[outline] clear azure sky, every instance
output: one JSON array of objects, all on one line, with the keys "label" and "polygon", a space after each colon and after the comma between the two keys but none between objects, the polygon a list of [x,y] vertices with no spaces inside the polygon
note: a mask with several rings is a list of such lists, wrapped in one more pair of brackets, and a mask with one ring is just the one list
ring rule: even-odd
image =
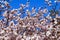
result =
[{"label": "clear azure sky", "polygon": [[[9,3],[11,7],[11,9],[16,9],[20,7],[20,4],[26,4],[27,0],[7,0]],[[30,5],[29,10],[33,9],[32,8],[32,7],[36,7],[38,10],[38,8],[43,6],[44,7],[45,7],[45,3],[44,0],[30,0],[30,2],[29,7]],[[54,0],[51,0],[53,4],[54,5],[55,5]],[[52,8],[47,6],[46,6],[48,9],[49,10]],[[60,8],[60,3],[59,5],[57,8],[60,9],[58,8],[59,6]],[[1,16],[0,18],[1,20]]]}]

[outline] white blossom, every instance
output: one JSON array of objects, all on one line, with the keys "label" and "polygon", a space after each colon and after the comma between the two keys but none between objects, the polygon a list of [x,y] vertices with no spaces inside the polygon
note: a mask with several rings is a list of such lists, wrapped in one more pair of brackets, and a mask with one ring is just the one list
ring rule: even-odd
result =
[{"label": "white blossom", "polygon": [[47,9],[43,9],[43,13],[47,13],[49,11]]},{"label": "white blossom", "polygon": [[49,0],[48,5],[51,6],[52,4],[51,0],[50,2]]},{"label": "white blossom", "polygon": [[52,33],[49,31],[48,31],[46,32],[46,36],[48,36]]},{"label": "white blossom", "polygon": [[54,2],[56,3],[58,1],[55,0]]},{"label": "white blossom", "polygon": [[3,15],[4,16],[6,17],[7,15],[7,11],[5,11]]},{"label": "white blossom", "polygon": [[3,29],[0,33],[3,34],[1,33],[5,33],[5,31]]},{"label": "white blossom", "polygon": [[36,13],[36,8],[32,7],[32,12],[31,10],[32,14]]},{"label": "white blossom", "polygon": [[47,2],[50,0],[45,0]]},{"label": "white blossom", "polygon": [[0,5],[3,7],[4,7],[4,5]]}]

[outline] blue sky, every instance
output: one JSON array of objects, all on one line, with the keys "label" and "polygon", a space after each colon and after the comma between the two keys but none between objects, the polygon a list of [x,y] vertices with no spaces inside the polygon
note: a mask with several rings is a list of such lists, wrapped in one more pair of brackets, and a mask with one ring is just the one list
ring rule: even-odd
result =
[{"label": "blue sky", "polygon": [[[26,4],[27,0],[5,0],[8,1],[11,7],[11,9],[16,9],[20,7],[20,4]],[[44,0],[30,0],[29,6],[29,10],[33,9],[31,8],[35,6],[37,9],[41,6],[44,6]],[[0,16],[0,20],[1,19],[4,17]]]},{"label": "blue sky", "polygon": [[[45,4],[44,0],[30,0],[30,7],[36,6],[35,7],[37,8],[41,6],[45,6]],[[28,1],[26,0],[12,0],[9,2],[13,9],[14,8],[18,8],[21,3],[24,4]],[[54,2],[54,0],[50,0],[52,1],[53,4]]]},{"label": "blue sky", "polygon": [[[38,10],[38,8],[43,6],[44,8],[46,6],[48,9],[49,10],[52,8],[45,5],[45,0],[30,0],[30,2],[29,7],[30,5],[29,10],[33,9],[31,8],[35,6]],[[12,1],[6,0],[9,1],[10,4],[12,8],[10,9],[16,9],[20,7],[19,5],[22,4],[26,4],[27,0],[10,0]],[[51,0],[53,4],[54,5],[55,5],[54,0]],[[58,9],[60,8],[58,7],[57,7]],[[59,5],[60,7],[60,4]]]},{"label": "blue sky", "polygon": [[[12,1],[7,0],[9,3],[11,7],[11,9],[16,9],[20,7],[20,4],[26,4],[27,0],[10,0]],[[29,10],[33,9],[31,8],[35,6],[38,10],[38,8],[43,6],[44,8],[45,6],[45,4],[44,0],[30,0],[30,2],[29,7],[30,5]],[[53,6],[55,4],[54,1],[55,0],[52,0]],[[50,11],[51,7],[46,6]],[[1,16],[0,18],[1,20]],[[60,4],[59,5],[60,7]],[[58,7],[57,6],[57,8],[58,8]]]},{"label": "blue sky", "polygon": [[[30,4],[28,5],[30,5],[30,9],[35,6],[37,8],[41,6],[44,6],[44,0],[30,0]],[[21,3],[24,4],[28,1],[26,0],[11,0],[10,2],[10,6],[11,4],[12,8],[16,8],[14,9],[19,8],[19,6]]]}]

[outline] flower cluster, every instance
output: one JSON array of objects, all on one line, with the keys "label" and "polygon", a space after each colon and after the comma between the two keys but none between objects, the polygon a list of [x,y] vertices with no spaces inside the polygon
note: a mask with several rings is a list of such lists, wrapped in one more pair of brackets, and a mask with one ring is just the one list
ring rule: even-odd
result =
[{"label": "flower cluster", "polygon": [[[50,14],[48,14],[45,18],[44,14],[46,13],[46,14],[50,11],[47,8],[42,9],[40,8],[38,9],[38,12],[36,12],[36,8],[34,7],[32,8],[32,11],[30,11],[31,10],[25,9],[29,7],[29,1],[28,0],[25,6],[24,4],[20,4],[20,8],[17,9],[10,10],[10,6],[9,3],[6,1],[3,2],[2,0],[1,3],[4,3],[4,5],[3,4],[0,5],[0,10],[2,12],[3,11],[3,15],[2,15],[4,18],[0,20],[0,40],[60,40],[60,16],[58,14],[56,14],[55,18],[53,18],[50,16]],[[52,13],[55,13],[55,11],[51,11]],[[3,8],[3,10],[1,10],[1,8]],[[6,6],[6,8],[3,8],[4,7]],[[49,0],[46,0],[46,2]],[[49,1],[49,3],[51,2]],[[4,9],[5,9],[5,10]],[[53,15],[53,14],[52,14]]]}]

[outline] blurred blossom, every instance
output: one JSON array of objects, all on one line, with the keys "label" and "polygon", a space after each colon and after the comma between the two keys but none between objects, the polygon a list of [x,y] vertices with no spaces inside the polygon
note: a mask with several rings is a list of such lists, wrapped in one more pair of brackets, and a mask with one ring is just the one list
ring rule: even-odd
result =
[{"label": "blurred blossom", "polygon": [[45,0],[47,2],[50,0]]},{"label": "blurred blossom", "polygon": [[7,15],[7,11],[5,11],[3,15],[4,16],[6,17]]},{"label": "blurred blossom", "polygon": [[6,0],[5,2],[4,2],[6,6],[9,4]]},{"label": "blurred blossom", "polygon": [[46,18],[51,19],[51,16],[47,16]]},{"label": "blurred blossom", "polygon": [[24,4],[20,4],[20,7],[25,8],[25,5]]},{"label": "blurred blossom", "polygon": [[25,7],[29,7],[29,2],[30,4],[29,0],[27,0]]},{"label": "blurred blossom", "polygon": [[2,8],[1,4],[0,7],[1,8]]},{"label": "blurred blossom", "polygon": [[48,11],[49,10],[45,8],[44,10],[43,8],[43,13],[47,13]]},{"label": "blurred blossom", "polygon": [[3,7],[4,7],[4,5],[0,5]]},{"label": "blurred blossom", "polygon": [[17,9],[13,9],[12,11],[11,9],[11,14],[16,14],[17,13]]},{"label": "blurred blossom", "polygon": [[54,2],[56,3],[58,1],[55,0]]},{"label": "blurred blossom", "polygon": [[52,4],[51,0],[50,2],[49,0],[48,5],[51,6]]},{"label": "blurred blossom", "polygon": [[48,36],[52,33],[50,31],[47,31],[46,35]]},{"label": "blurred blossom", "polygon": [[[5,40],[13,40],[14,39],[14,40],[53,40],[54,39],[54,40],[56,39],[56,40],[60,38],[55,38],[56,36],[59,37],[59,34],[58,33],[59,33],[58,31],[60,30],[59,27],[60,27],[60,21],[59,20],[60,20],[60,16],[58,15],[59,12],[57,12],[57,14],[53,15],[53,16],[56,16],[55,18],[52,18],[52,16],[50,14],[52,14],[56,12],[56,10],[48,10],[47,7],[46,8],[45,7],[40,7],[37,9],[38,11],[36,11],[36,8],[34,7],[31,8],[31,10],[30,10],[28,8],[26,9],[26,7],[29,7],[29,2],[30,0],[28,0],[26,4],[20,4],[20,7],[18,9],[11,9],[11,10],[8,10],[10,6],[9,4],[7,1],[5,1],[0,4],[0,9],[4,7],[5,10],[2,10],[3,11],[3,16],[5,17],[2,20],[0,20],[0,40],[3,40],[1,39],[3,37]],[[52,6],[52,2],[48,0],[45,0],[45,2],[47,2],[48,6]],[[44,13],[50,13],[46,17],[43,16],[44,15]],[[21,18],[21,16],[24,16],[24,18]],[[57,1],[54,1],[56,3]],[[25,16],[25,14],[28,14]],[[33,14],[33,16],[30,15]],[[4,5],[2,3],[4,3]],[[59,11],[58,9],[57,11]],[[5,8],[5,7],[7,7]],[[7,10],[6,9],[7,8]],[[50,12],[50,11],[52,11]],[[9,25],[7,26],[7,25]],[[55,25],[57,25],[55,26]],[[55,32],[57,32],[55,33]],[[58,1],[59,1],[59,0]],[[0,1],[1,2],[1,1]],[[1,10],[0,10],[1,11]],[[35,15],[34,15],[35,14]],[[59,29],[59,30],[58,29]],[[53,34],[54,33],[54,34]],[[56,33],[57,33],[57,34]],[[55,34],[55,35],[54,34]],[[55,38],[55,39],[54,38]]]},{"label": "blurred blossom", "polygon": [[30,11],[28,10],[27,8],[26,12]]},{"label": "blurred blossom", "polygon": [[36,9],[36,8],[33,7],[32,9],[32,13],[35,13]]},{"label": "blurred blossom", "polygon": [[29,10],[27,8],[26,12],[29,16],[31,14]]},{"label": "blurred blossom", "polygon": [[58,2],[60,2],[60,0],[55,0]]}]

